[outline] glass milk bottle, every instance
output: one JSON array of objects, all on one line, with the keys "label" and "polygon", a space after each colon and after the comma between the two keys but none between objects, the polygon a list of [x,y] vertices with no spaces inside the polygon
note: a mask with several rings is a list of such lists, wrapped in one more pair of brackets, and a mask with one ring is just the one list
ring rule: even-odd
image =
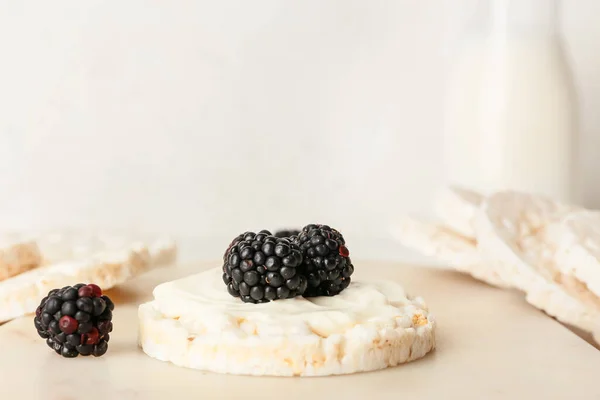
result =
[{"label": "glass milk bottle", "polygon": [[573,169],[577,114],[572,79],[562,47],[557,18],[557,0],[489,0],[480,2],[472,21],[463,35],[455,52],[447,81],[444,126],[444,155],[447,182],[475,189],[485,193],[502,189],[513,189],[542,194],[563,201],[574,201]]}]

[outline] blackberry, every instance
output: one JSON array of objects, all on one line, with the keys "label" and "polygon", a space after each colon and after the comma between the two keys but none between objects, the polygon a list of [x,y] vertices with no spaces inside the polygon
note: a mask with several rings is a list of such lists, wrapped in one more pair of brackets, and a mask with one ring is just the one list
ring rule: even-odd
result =
[{"label": "blackberry", "polygon": [[302,267],[302,271],[307,278],[308,286],[304,294],[305,297],[326,296],[333,296],[340,293],[349,286],[354,269],[350,258],[348,249],[345,244],[345,240],[340,232],[326,225],[312,224],[303,228],[294,241],[300,247],[304,259]]},{"label": "blackberry", "polygon": [[230,294],[235,297],[240,297],[243,302],[250,303],[263,303],[276,300],[292,298],[303,294],[307,287],[307,280],[300,272],[298,268],[302,265],[303,258],[299,247],[287,238],[278,238],[274,236],[266,229],[258,233],[247,232],[238,236],[232,241],[224,255],[223,274],[223,280]]},{"label": "blackberry", "polygon": [[299,230],[293,229],[284,229],[286,230],[281,230],[275,231],[274,237],[275,236],[281,238],[289,238],[297,236],[300,232]]},{"label": "blackberry", "polygon": [[52,290],[40,303],[35,313],[34,324],[39,336],[46,340],[47,345],[60,355],[69,358],[92,355],[98,357],[106,354],[109,338],[109,333],[113,330],[112,313],[114,305],[110,298],[102,294],[102,290],[97,285],[91,284],[78,284],[76,285]]}]

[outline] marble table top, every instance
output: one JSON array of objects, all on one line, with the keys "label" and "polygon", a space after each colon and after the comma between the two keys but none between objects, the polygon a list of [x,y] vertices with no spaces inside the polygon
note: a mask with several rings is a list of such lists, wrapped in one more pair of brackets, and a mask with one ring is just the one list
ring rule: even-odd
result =
[{"label": "marble table top", "polygon": [[116,304],[113,332],[108,353],[100,358],[65,359],[58,356],[37,336],[31,315],[0,326],[0,399],[169,399],[331,399],[355,399],[359,398],[390,399],[406,398],[415,399],[563,399],[600,399],[600,386],[596,384],[597,372],[600,368],[600,352],[563,326],[527,304],[519,293],[496,289],[454,272],[390,263],[355,263],[357,277],[367,274],[399,282],[411,293],[423,295],[438,320],[437,349],[421,360],[381,371],[347,376],[319,378],[285,378],[229,376],[179,368],[147,357],[137,346],[137,305],[151,298],[151,291],[158,283],[214,266],[218,263],[197,263],[153,271],[109,292]]}]

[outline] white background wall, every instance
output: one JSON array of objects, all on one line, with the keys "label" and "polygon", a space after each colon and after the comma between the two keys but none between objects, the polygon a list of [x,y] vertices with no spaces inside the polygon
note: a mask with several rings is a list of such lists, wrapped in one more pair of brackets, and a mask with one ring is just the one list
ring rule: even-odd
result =
[{"label": "white background wall", "polygon": [[[336,226],[356,241],[366,240],[358,254],[373,257],[377,240],[387,240],[389,226],[400,213],[429,214],[429,199],[443,182],[440,139],[446,44],[451,11],[460,1],[336,0],[116,1],[88,0],[84,2],[6,1],[0,2],[0,219],[3,229],[16,229],[73,226],[118,226],[170,232],[190,238],[230,238],[239,231],[323,221]],[[600,24],[600,3],[593,0],[565,2],[563,20],[568,53],[572,60],[582,108],[582,152],[585,204],[600,206],[600,187],[593,178],[600,167],[600,112]]]}]

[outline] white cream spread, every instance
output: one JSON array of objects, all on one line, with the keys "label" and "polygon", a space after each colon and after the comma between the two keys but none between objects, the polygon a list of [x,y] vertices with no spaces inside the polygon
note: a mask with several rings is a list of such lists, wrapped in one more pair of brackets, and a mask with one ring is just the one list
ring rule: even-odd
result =
[{"label": "white cream spread", "polygon": [[320,376],[369,371],[385,368],[421,358],[435,347],[435,323],[421,298],[409,299],[400,285],[392,282],[370,282],[354,281],[340,294],[333,297],[295,298],[260,304],[247,304],[229,294],[223,281],[221,268],[217,267],[188,277],[159,285],[154,291],[155,300],[141,305],[138,312],[139,324],[139,343],[145,353],[154,358],[180,366],[222,373],[250,375],[299,376]]},{"label": "white cream spread", "polygon": [[219,267],[184,278],[159,285],[154,291],[154,308],[166,317],[177,319],[190,333],[225,335],[232,332],[236,335],[240,333],[230,329],[241,325],[242,331],[260,336],[266,335],[287,336],[314,334],[324,337],[334,334],[341,334],[358,325],[377,329],[402,327],[408,328],[414,325],[413,317],[417,315],[416,321],[427,321],[423,303],[420,299],[409,300],[401,286],[392,282],[369,282],[353,281],[349,287],[337,296],[308,298],[299,297],[260,304],[247,304],[229,294],[222,280],[222,273]]}]

